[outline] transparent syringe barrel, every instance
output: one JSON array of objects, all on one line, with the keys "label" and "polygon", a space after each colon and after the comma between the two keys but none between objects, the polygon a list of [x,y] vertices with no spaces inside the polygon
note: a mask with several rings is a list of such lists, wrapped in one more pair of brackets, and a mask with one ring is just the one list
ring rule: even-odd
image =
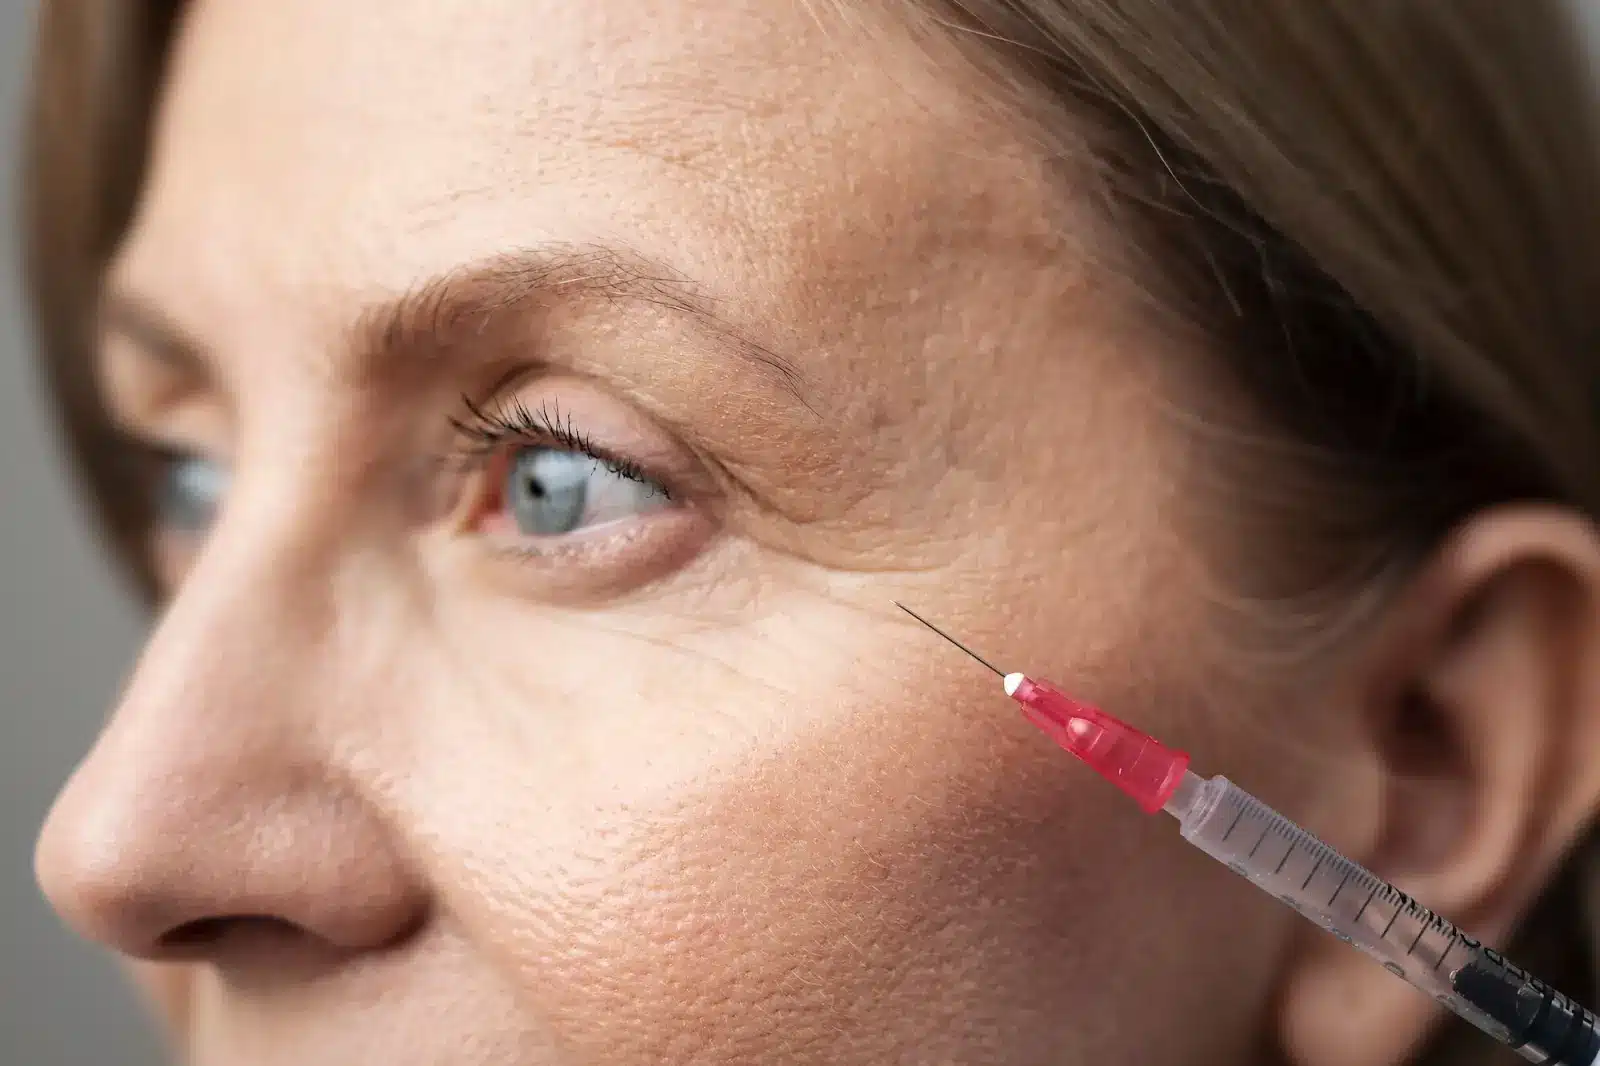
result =
[{"label": "transparent syringe barrel", "polygon": [[1530,1061],[1570,1066],[1600,1065],[1600,1024],[1593,1013],[1521,970],[1369,871],[1336,852],[1306,831],[1221,776],[1203,780],[1190,771],[1164,810],[1178,818],[1185,839],[1345,942],[1367,953],[1385,968],[1505,1044],[1517,1049]]}]

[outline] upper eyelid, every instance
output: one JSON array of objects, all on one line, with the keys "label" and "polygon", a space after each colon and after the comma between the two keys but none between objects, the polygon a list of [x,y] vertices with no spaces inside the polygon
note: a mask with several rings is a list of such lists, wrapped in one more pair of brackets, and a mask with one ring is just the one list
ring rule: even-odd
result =
[{"label": "upper eyelid", "polygon": [[203,381],[177,377],[161,363],[150,360],[141,350],[119,344],[116,355],[103,355],[96,389],[104,424],[120,447],[162,454],[205,454],[227,463],[233,454],[230,413]]},{"label": "upper eyelid", "polygon": [[136,339],[120,333],[109,333],[101,337],[92,355],[93,380],[101,404],[112,421],[124,425],[143,423],[157,410],[166,406],[174,399],[191,394],[204,383],[192,374],[192,368],[160,358]]},{"label": "upper eyelid", "polygon": [[550,400],[539,404],[537,415],[525,404],[514,399],[498,409],[463,396],[462,405],[469,419],[453,416],[450,422],[459,434],[476,443],[476,456],[481,457],[505,445],[510,438],[533,444],[544,444],[585,454],[604,465],[613,473],[652,485],[670,499],[674,497],[669,478],[650,469],[649,465],[596,442],[575,423],[570,414],[563,417],[558,401]]},{"label": "upper eyelid", "polygon": [[105,359],[108,347],[115,343],[125,344],[147,367],[166,371],[185,381],[204,382],[211,378],[199,344],[152,303],[114,290],[108,290],[95,308],[95,338],[98,359]]}]

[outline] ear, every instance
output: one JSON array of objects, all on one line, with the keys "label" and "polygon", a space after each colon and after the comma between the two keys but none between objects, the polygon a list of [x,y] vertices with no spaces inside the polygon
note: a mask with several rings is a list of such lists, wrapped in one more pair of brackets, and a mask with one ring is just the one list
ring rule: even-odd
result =
[{"label": "ear", "polygon": [[[1394,600],[1368,640],[1355,653],[1338,690],[1360,706],[1328,709],[1362,716],[1361,740],[1383,783],[1376,824],[1342,827],[1349,839],[1372,840],[1367,854],[1351,855],[1480,939],[1503,944],[1582,835],[1600,800],[1600,536],[1588,522],[1567,511],[1527,508],[1482,514],[1464,525]],[[1405,1061],[1439,1020],[1438,1007],[1356,951],[1311,929],[1290,954],[1282,988],[1280,1032],[1285,1053],[1297,1066],[1392,1066]]]}]

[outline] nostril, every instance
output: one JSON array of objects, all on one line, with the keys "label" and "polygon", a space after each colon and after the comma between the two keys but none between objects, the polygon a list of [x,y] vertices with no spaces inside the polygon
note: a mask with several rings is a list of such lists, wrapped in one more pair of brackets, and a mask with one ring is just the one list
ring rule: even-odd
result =
[{"label": "nostril", "polygon": [[259,941],[293,939],[304,935],[304,931],[292,923],[273,915],[240,915],[208,917],[187,922],[173,928],[159,938],[157,948],[162,953],[174,956],[185,956],[211,952],[224,943],[245,940]]},{"label": "nostril", "polygon": [[219,759],[188,753],[178,765],[143,766],[152,751],[166,746],[139,741],[127,758],[105,763],[105,738],[86,771],[80,770],[52,811],[35,854],[40,885],[63,919],[80,934],[132,959],[206,964],[248,973],[340,964],[362,953],[389,949],[417,929],[428,910],[428,888],[393,844],[388,820],[342,786],[311,775],[298,755],[245,788],[222,770],[256,758],[256,753]]}]

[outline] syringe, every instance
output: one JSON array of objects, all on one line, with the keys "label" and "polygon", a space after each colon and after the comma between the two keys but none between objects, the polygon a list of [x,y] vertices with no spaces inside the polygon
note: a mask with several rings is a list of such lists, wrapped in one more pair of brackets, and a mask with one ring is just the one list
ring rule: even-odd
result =
[{"label": "syringe", "polygon": [[908,608],[900,608],[1003,678],[1005,693],[1022,706],[1024,717],[1136,801],[1148,814],[1164,811],[1179,820],[1181,837],[1250,881],[1532,1062],[1561,1066],[1600,1066],[1600,1023],[1595,1014],[1520,968],[1368,870],[1349,859],[1222,776],[1203,779],[1188,769],[1190,758],[1104,712],[1069,698],[1052,685],[1015,673],[1004,673]]}]

